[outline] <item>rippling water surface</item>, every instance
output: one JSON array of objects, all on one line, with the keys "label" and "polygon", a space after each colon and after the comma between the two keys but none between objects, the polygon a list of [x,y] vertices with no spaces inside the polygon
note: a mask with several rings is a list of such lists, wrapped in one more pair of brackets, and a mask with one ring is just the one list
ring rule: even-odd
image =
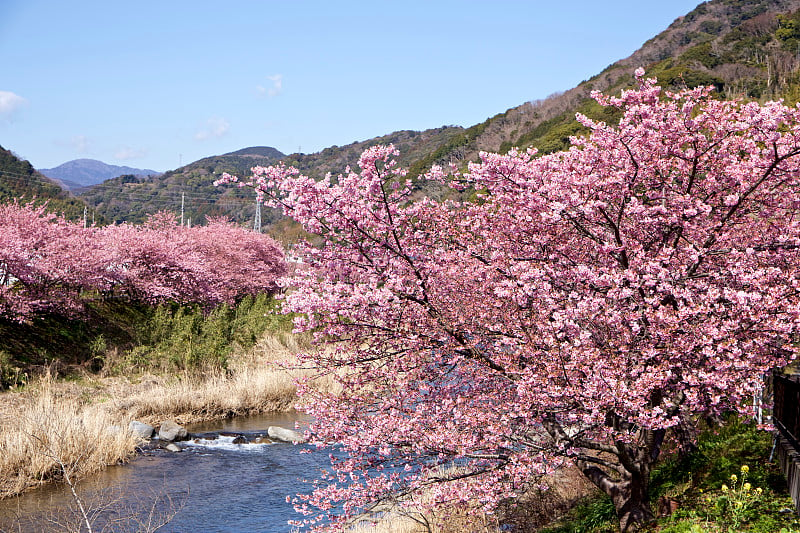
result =
[{"label": "rippling water surface", "polygon": [[[154,449],[126,465],[112,468],[80,484],[79,488],[88,500],[92,500],[92,493],[100,492],[99,501],[114,500],[113,506],[98,515],[98,525],[103,525],[111,517],[119,516],[123,509],[137,507],[139,516],[149,516],[152,502],[158,500],[156,515],[178,507],[179,511],[160,532],[290,532],[288,520],[301,518],[286,501],[286,496],[310,491],[310,485],[302,481],[317,478],[319,470],[329,465],[327,452],[299,453],[304,449],[315,449],[309,446],[279,443],[271,444],[232,444],[233,437],[195,443],[182,443],[186,448],[179,454]],[[40,531],[46,527],[48,518],[68,515],[73,502],[68,491],[61,487],[38,490],[13,500],[0,501],[0,530],[25,531]],[[281,414],[235,419],[186,427],[193,433],[209,431],[226,431],[249,434],[264,433],[269,425],[292,428],[297,420],[302,426],[303,416],[294,414]]]}]

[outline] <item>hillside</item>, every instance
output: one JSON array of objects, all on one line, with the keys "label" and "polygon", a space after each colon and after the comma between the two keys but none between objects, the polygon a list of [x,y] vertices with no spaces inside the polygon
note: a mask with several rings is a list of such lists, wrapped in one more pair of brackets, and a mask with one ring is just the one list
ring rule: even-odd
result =
[{"label": "hillside", "polygon": [[[542,100],[524,103],[468,128],[449,126],[419,132],[406,130],[343,146],[333,146],[313,154],[294,154],[285,156],[273,148],[255,147],[203,159],[154,179],[143,179],[127,176],[106,182],[81,195],[88,203],[113,220],[141,221],[146,214],[158,209],[180,210],[181,194],[184,194],[186,216],[197,222],[205,214],[226,214],[241,222],[252,222],[254,211],[253,196],[245,190],[218,190],[210,184],[223,172],[246,176],[251,166],[275,163],[279,158],[314,177],[341,172],[347,165],[354,166],[363,149],[376,144],[394,143],[401,152],[400,163],[409,168],[411,177],[421,174],[433,164],[455,163],[463,167],[467,162],[476,160],[480,151],[506,151],[511,148],[535,146],[545,153],[566,148],[570,136],[583,132],[575,119],[576,112],[609,121],[616,119],[613,110],[596,105],[589,95],[594,89],[613,93],[631,85],[635,68],[641,66],[668,88],[715,84],[722,98],[751,98],[761,100],[783,97],[790,101],[800,100],[800,0],[714,0],[703,3],[648,41],[628,58],[621,59],[576,87]],[[276,220],[274,212],[262,216],[265,225]]]},{"label": "hillside", "polygon": [[[165,208],[179,213],[183,195],[185,216],[196,223],[208,215],[226,215],[239,222],[251,224],[254,218],[255,196],[251,191],[244,189],[214,187],[212,182],[224,172],[240,176],[247,176],[253,166],[274,164],[281,160],[298,167],[305,173],[316,176],[323,176],[328,172],[339,173],[348,165],[355,166],[362,151],[370,145],[393,143],[401,150],[401,163],[409,165],[426,156],[429,151],[445,144],[464,129],[459,127],[444,127],[420,132],[402,131],[361,142],[356,142],[343,147],[331,147],[314,154],[294,154],[287,156],[272,147],[252,147],[221,155],[208,157],[157,177],[143,178],[132,176],[121,176],[92,187],[80,193],[80,197],[111,221],[142,222],[149,213]],[[268,225],[278,220],[278,213],[269,209],[262,209],[263,225]]]},{"label": "hillside", "polygon": [[124,166],[111,165],[98,160],[90,159],[75,159],[50,169],[40,169],[39,172],[50,178],[57,180],[68,190],[72,190],[97,184],[114,177],[125,175],[147,176],[160,174],[156,171],[147,169],[140,169]]},{"label": "hillside", "polygon": [[800,0],[714,0],[702,4],[686,15],[675,20],[667,29],[651,39],[629,57],[615,62],[598,74],[566,92],[515,107],[467,130],[473,130],[472,139],[465,135],[450,149],[431,156],[427,162],[455,162],[460,164],[477,158],[479,151],[506,151],[512,147],[535,146],[545,153],[568,147],[569,136],[582,131],[574,119],[576,110],[593,117],[602,111],[590,98],[590,91],[597,90],[613,93],[631,85],[635,68],[643,66],[649,76],[657,77],[664,86],[674,88],[685,86],[715,85],[723,98],[753,98],[762,100],[785,97],[795,102],[799,96],[798,69],[800,62],[797,52],[800,35]]},{"label": "hillside", "polygon": [[55,182],[35,170],[28,161],[22,160],[13,153],[0,146],[0,202],[6,202],[16,198],[23,202],[34,200],[38,203],[46,201],[51,211],[64,214],[67,218],[76,219],[83,216],[85,204],[79,199],[66,192]]},{"label": "hillside", "polygon": [[[219,188],[213,186],[213,182],[224,172],[245,176],[253,166],[274,164],[285,155],[272,147],[251,147],[225,154],[205,158],[157,176],[139,177],[132,175],[123,175],[94,186],[80,193],[80,197],[111,221],[141,223],[150,214],[160,210],[169,210],[179,214],[183,200],[185,221],[202,222],[205,216],[229,216],[239,222],[252,222],[255,208],[255,198],[252,192],[243,189]],[[264,217],[265,225],[270,219],[270,215],[265,209]]]}]

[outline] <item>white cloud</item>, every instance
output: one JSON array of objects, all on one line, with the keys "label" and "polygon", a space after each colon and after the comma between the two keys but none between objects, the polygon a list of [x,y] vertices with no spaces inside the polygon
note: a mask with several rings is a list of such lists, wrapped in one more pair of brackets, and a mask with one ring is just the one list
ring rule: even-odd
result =
[{"label": "white cloud", "polygon": [[204,140],[221,137],[228,133],[230,129],[230,124],[225,118],[215,117],[208,120],[205,126],[196,132],[195,137],[196,140]]},{"label": "white cloud", "polygon": [[147,152],[143,149],[135,149],[127,146],[123,146],[117,150],[114,156],[117,160],[128,160],[141,158],[145,156]]},{"label": "white cloud", "polygon": [[9,117],[16,111],[25,106],[28,102],[26,99],[10,91],[0,91],[0,116],[5,116]]},{"label": "white cloud", "polygon": [[282,84],[283,78],[282,74],[275,74],[267,77],[272,83],[270,87],[265,87],[259,84],[256,88],[256,91],[259,96],[266,96],[271,98],[276,96],[282,92]]},{"label": "white cloud", "polygon": [[53,142],[57,145],[68,148],[78,153],[84,154],[88,153],[92,143],[90,139],[84,135],[77,135],[65,140],[57,140]]},{"label": "white cloud", "polygon": [[76,135],[71,140],[71,145],[80,153],[88,153],[91,142],[86,136],[82,135]]}]

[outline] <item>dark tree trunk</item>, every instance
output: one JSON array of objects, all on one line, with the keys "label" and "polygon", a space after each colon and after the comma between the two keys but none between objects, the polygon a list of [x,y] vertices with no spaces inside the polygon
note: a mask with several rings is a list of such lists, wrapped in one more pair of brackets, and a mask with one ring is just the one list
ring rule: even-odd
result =
[{"label": "dark tree trunk", "polygon": [[584,465],[581,469],[588,478],[605,493],[610,497],[614,505],[619,521],[621,530],[623,533],[637,530],[653,521],[655,517],[650,504],[648,494],[649,466],[643,465],[643,472],[634,474],[627,472],[618,480],[612,480],[602,470],[592,465]]},{"label": "dark tree trunk", "polygon": [[[648,488],[652,466],[657,461],[666,431],[662,429],[653,430],[644,428],[640,429],[635,444],[620,440],[613,443],[594,442],[581,439],[570,438],[553,417],[543,419],[543,425],[557,443],[568,443],[593,452],[576,455],[575,463],[585,476],[612,499],[623,533],[637,530],[652,523],[655,517],[649,501]],[[612,425],[617,422],[612,415],[608,424]]]},{"label": "dark tree trunk", "polygon": [[696,443],[696,430],[685,423],[680,423],[672,429],[678,443],[678,453],[680,458],[683,459],[697,452],[698,450]]},{"label": "dark tree trunk", "polygon": [[651,523],[655,518],[649,502],[647,491],[647,484],[640,481],[633,479],[627,482],[621,482],[619,488],[616,493],[612,498],[620,524],[621,531],[625,532],[637,530],[641,526]]}]

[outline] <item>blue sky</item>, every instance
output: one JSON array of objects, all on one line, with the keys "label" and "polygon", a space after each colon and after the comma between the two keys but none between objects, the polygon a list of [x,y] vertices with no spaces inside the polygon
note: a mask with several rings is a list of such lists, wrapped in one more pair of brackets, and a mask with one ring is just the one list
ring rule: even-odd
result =
[{"label": "blue sky", "polygon": [[273,146],[286,153],[315,152],[332,145],[343,145],[402,129],[423,129],[447,125],[470,126],[509,108],[572,87],[634,51],[700,2],[696,0],[657,2],[636,0],[574,1],[289,1],[80,1],[0,0],[0,144],[44,169],[76,158],[94,158],[109,163],[164,171],[204,157],[256,145]]}]

